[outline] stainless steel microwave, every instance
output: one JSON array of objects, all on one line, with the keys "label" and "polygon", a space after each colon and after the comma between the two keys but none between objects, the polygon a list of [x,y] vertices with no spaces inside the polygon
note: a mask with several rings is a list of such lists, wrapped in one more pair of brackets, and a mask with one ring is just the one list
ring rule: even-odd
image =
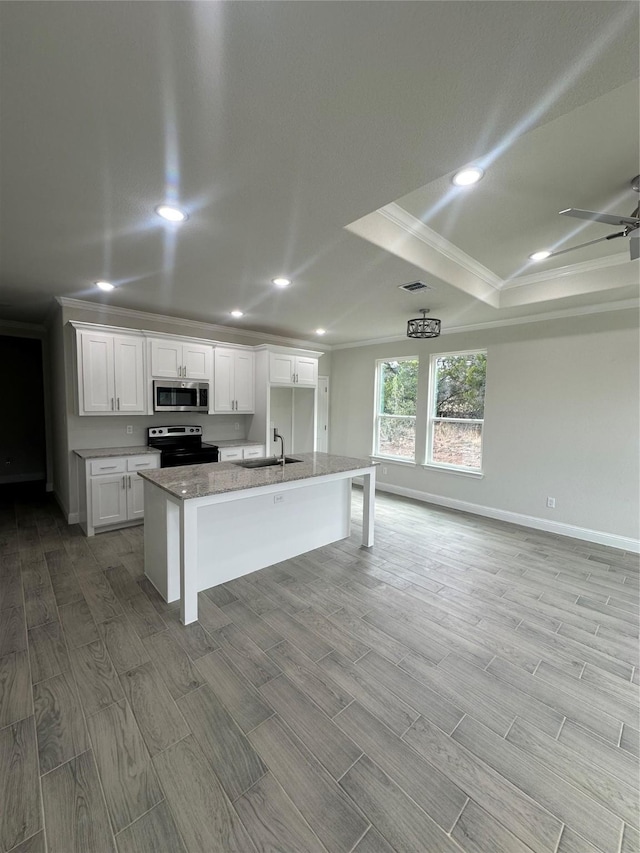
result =
[{"label": "stainless steel microwave", "polygon": [[153,399],[155,412],[208,412],[209,406],[209,383],[198,382],[155,380],[153,384]]}]

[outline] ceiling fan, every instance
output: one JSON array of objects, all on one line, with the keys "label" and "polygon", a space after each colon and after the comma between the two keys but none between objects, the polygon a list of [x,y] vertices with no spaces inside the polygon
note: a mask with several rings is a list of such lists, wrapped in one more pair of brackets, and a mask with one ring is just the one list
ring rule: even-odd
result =
[{"label": "ceiling fan", "polygon": [[[634,260],[640,258],[640,206],[636,206],[635,210],[628,216],[620,215],[570,208],[560,211],[560,215],[564,215],[588,221],[597,222],[623,228],[619,231],[566,249],[548,253],[535,253],[539,257],[530,256],[534,259],[541,259],[556,256],[606,240],[610,240],[621,237],[630,237],[630,259]],[[630,182],[631,186],[636,192],[640,192],[640,174]]]}]

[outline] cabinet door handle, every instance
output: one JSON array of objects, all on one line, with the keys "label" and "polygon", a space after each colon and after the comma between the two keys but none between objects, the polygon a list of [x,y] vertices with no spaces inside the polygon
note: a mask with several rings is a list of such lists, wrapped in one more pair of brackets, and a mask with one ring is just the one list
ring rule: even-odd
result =
[{"label": "cabinet door handle", "polygon": [[114,398],[111,398],[111,410],[114,410]]},{"label": "cabinet door handle", "polygon": [[132,485],[131,480],[131,476],[129,476],[128,479],[128,488],[131,489]]},{"label": "cabinet door handle", "polygon": [[117,410],[120,410],[120,400],[121,399],[117,398]]},{"label": "cabinet door handle", "polygon": [[125,483],[126,478],[123,474],[122,483],[122,488],[124,489],[126,488]]}]

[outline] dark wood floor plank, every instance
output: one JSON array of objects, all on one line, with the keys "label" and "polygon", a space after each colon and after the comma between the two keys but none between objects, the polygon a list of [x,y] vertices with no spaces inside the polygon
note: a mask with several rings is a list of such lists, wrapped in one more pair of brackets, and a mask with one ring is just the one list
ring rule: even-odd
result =
[{"label": "dark wood floor plank", "polygon": [[205,591],[205,593],[210,600],[219,608],[238,600],[237,596],[232,593],[224,584],[222,584]]},{"label": "dark wood floor plank", "polygon": [[[394,638],[399,642],[405,645],[413,651],[421,654],[434,663],[438,663],[451,651],[451,647],[437,640],[426,636],[415,628],[388,615],[377,606],[363,617],[364,621],[373,625]],[[492,656],[488,656],[486,662],[487,664]]]},{"label": "dark wood floor plank", "polygon": [[184,625],[180,622],[178,612],[169,612],[164,616],[167,626],[167,632],[176,640],[191,659],[196,660],[202,656],[218,648],[218,640],[206,631],[198,621],[188,625]]},{"label": "dark wood floor plank", "polygon": [[93,746],[94,754],[114,832],[119,832],[162,800],[164,796],[157,779],[141,734],[128,703],[123,701],[114,704],[88,718],[87,722]]},{"label": "dark wood floor plank", "polygon": [[44,830],[40,831],[11,850],[10,853],[46,853],[45,840],[45,836]]},{"label": "dark wood floor plank", "polygon": [[65,672],[46,680],[35,684],[33,690],[40,773],[46,773],[88,749],[89,745],[84,719],[78,697],[75,681],[71,672]]},{"label": "dark wood floor plank", "polygon": [[205,686],[182,697],[177,703],[203,753],[211,765],[228,797],[233,801],[264,775],[267,769],[240,728],[209,686]]},{"label": "dark wood floor plank", "polygon": [[467,800],[467,795],[454,783],[438,769],[435,762],[429,762],[419,755],[357,702],[354,702],[335,718],[336,725],[343,731],[397,784],[446,832],[450,832]]},{"label": "dark wood floor plank", "polygon": [[123,610],[106,577],[104,572],[97,572],[92,574],[82,575],[79,580],[81,588],[91,612],[97,623],[123,614]]},{"label": "dark wood floor plank", "polygon": [[282,641],[283,637],[248,607],[240,601],[234,601],[224,607],[224,613],[233,621],[235,625],[247,634],[260,649],[265,650]]},{"label": "dark wood floor plank", "polygon": [[23,601],[21,571],[19,554],[15,553],[2,556],[0,572],[0,611],[21,606]]},{"label": "dark wood floor plank", "polygon": [[268,650],[267,654],[287,675],[290,681],[294,684],[323,710],[327,716],[332,717],[349,704],[353,700],[353,696],[343,689],[318,665],[288,641],[284,642]]},{"label": "dark wood floor plank", "polygon": [[148,812],[116,836],[116,840],[119,853],[172,853],[187,853],[170,810],[166,801],[162,801]]},{"label": "dark wood floor plank", "polygon": [[115,845],[93,755],[89,750],[42,777],[42,785],[47,838],[48,853],[115,853]]},{"label": "dark wood floor plank", "polygon": [[225,656],[236,670],[256,687],[260,687],[264,683],[280,674],[281,670],[247,635],[234,625],[230,624],[218,630],[215,635],[215,639],[219,642]]},{"label": "dark wood floor plank", "polygon": [[77,575],[72,570],[56,573],[51,575],[51,580],[53,591],[58,607],[82,600],[83,596]]},{"label": "dark wood floor plank", "polygon": [[68,670],[70,666],[68,651],[66,642],[62,628],[59,622],[52,622],[37,627],[29,631],[29,654],[32,682],[36,683]]},{"label": "dark wood floor plank", "polygon": [[267,773],[233,804],[240,816],[259,853],[270,853],[277,850],[281,853],[326,853],[326,849],[312,831],[271,773]]},{"label": "dark wood floor plank", "polygon": [[152,756],[185,737],[190,732],[187,724],[152,663],[148,662],[120,676],[123,688],[149,751]]},{"label": "dark wood floor plank", "polygon": [[264,619],[294,646],[300,650],[313,661],[317,661],[333,650],[332,646],[294,619],[291,615],[280,609],[275,609],[262,614]]},{"label": "dark wood floor plank", "polygon": [[356,665],[343,658],[335,651],[320,661],[319,665],[339,687],[357,699],[360,703],[397,734],[401,734],[418,718],[418,712]]},{"label": "dark wood floor plank", "polygon": [[28,717],[6,727],[0,731],[0,849],[7,851],[29,838],[41,829],[41,809],[37,750],[34,721],[33,717]]},{"label": "dark wood floor plank", "polygon": [[334,649],[349,660],[354,661],[360,658],[369,651],[370,647],[314,609],[310,608],[296,613],[295,619],[322,638]]},{"label": "dark wood floor plank", "polygon": [[623,838],[621,846],[620,853],[634,853],[640,849],[640,835],[637,830],[627,825],[624,830]]},{"label": "dark wood floor plank", "polygon": [[190,735],[154,757],[154,764],[178,829],[189,853],[256,853],[255,847],[207,761],[197,745],[194,738]]},{"label": "dark wood floor plank", "polygon": [[174,699],[178,698],[200,687],[204,682],[200,676],[194,664],[178,642],[166,631],[151,635],[143,640],[143,644],[147,654],[153,661],[157,670]]},{"label": "dark wood floor plank", "polygon": [[117,565],[112,568],[105,570],[104,574],[114,594],[119,601],[126,601],[136,595],[140,594],[140,588],[128,570],[122,565]]},{"label": "dark wood floor plank", "polygon": [[67,552],[64,547],[55,549],[46,550],[44,554],[48,569],[52,578],[56,575],[73,571],[73,563],[72,559]]},{"label": "dark wood floor plank", "polygon": [[420,808],[378,767],[367,756],[363,756],[340,781],[340,785],[367,816],[371,822],[396,849],[410,851],[427,850],[431,853],[457,853],[458,847],[432,819]]},{"label": "dark wood floor plank", "polygon": [[[569,827],[565,826],[557,849],[557,853],[599,853],[598,849],[583,838],[575,831]],[[635,853],[634,849],[628,853]]]},{"label": "dark wood floor plank", "polygon": [[25,613],[22,604],[2,611],[2,616],[0,620],[0,657],[16,652],[25,650],[27,647],[27,639]]},{"label": "dark wood floor plank", "polygon": [[537,853],[554,853],[562,828],[562,822],[551,814],[496,771],[427,720],[421,716],[402,738],[428,760],[436,762],[439,769],[490,814]]},{"label": "dark wood floor plank", "polygon": [[119,680],[104,644],[101,640],[71,650],[71,663],[82,705],[87,716],[92,714],[122,699],[123,695]]},{"label": "dark wood floor plank", "polygon": [[277,718],[272,717],[249,734],[249,738],[281,786],[330,853],[348,853],[368,827],[368,822],[334,782],[330,776],[293,736],[287,733]]},{"label": "dark wood floor plank", "polygon": [[33,714],[31,682],[28,653],[25,651],[19,651],[0,658],[0,729]]},{"label": "dark wood floor plank", "polygon": [[165,630],[168,625],[154,607],[147,595],[140,591],[140,594],[132,597],[126,601],[125,606],[126,614],[131,621],[137,634],[141,639],[154,633]]},{"label": "dark wood floor plank", "polygon": [[394,853],[394,850],[375,828],[371,827],[370,828],[353,850],[353,853]]},{"label": "dark wood floor plank", "polygon": [[620,744],[621,748],[629,752],[637,757],[640,757],[640,743],[639,730],[625,724],[624,723],[620,740]]},{"label": "dark wood floor plank", "polygon": [[558,736],[558,741],[579,755],[588,756],[589,762],[594,765],[594,769],[599,768],[612,775],[629,785],[640,789],[640,778],[638,774],[638,762],[624,750],[616,746],[607,743],[588,731],[567,719]]},{"label": "dark wood floor plank", "polygon": [[149,656],[126,616],[118,616],[97,624],[98,631],[111,659],[117,673],[122,673],[139,665],[149,660]]},{"label": "dark wood floor plank", "polygon": [[227,614],[208,597],[205,591],[198,594],[198,620],[201,625],[209,635],[215,634],[218,629],[232,622],[231,616]]},{"label": "dark wood floor plank", "polygon": [[93,616],[84,597],[83,598],[59,608],[60,618],[68,645],[71,649],[99,640],[99,636]]},{"label": "dark wood floor plank", "polygon": [[43,556],[40,560],[29,562],[22,570],[22,579],[27,627],[31,628],[49,622],[57,620],[57,606],[51,583],[50,576]]},{"label": "dark wood floor plank", "polygon": [[470,717],[465,717],[453,733],[453,738],[519,787],[532,798],[569,826],[578,829],[583,836],[606,853],[617,853],[622,829],[622,821],[596,802],[565,782],[539,762],[496,735]]},{"label": "dark wood floor plank", "polygon": [[197,670],[229,712],[235,721],[245,734],[273,715],[273,710],[262,698],[256,689],[244,678],[236,673],[227,663],[218,650],[198,659],[195,664]]},{"label": "dark wood floor plank", "polygon": [[306,747],[321,763],[335,779],[339,779],[358,758],[362,752],[351,739],[324,714],[319,708],[284,675],[268,682],[260,688],[260,692],[275,711]]}]

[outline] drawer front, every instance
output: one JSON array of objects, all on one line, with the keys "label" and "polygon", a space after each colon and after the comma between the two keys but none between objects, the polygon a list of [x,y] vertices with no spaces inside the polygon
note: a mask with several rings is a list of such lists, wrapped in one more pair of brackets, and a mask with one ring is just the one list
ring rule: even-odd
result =
[{"label": "drawer front", "polygon": [[242,452],[242,448],[232,447],[234,448],[220,448],[219,453],[220,461],[226,461],[239,460],[243,458]]},{"label": "drawer front", "polygon": [[127,471],[135,471],[147,469],[153,469],[159,467],[159,457],[154,454],[149,454],[147,455],[131,457],[127,458]]},{"label": "drawer front", "polygon": [[264,446],[253,446],[244,448],[244,459],[255,458],[262,458],[265,454],[264,450]]},{"label": "drawer front", "polygon": [[125,472],[126,461],[122,458],[105,458],[103,459],[95,460],[91,461],[90,467],[91,475],[108,474],[115,474]]}]

